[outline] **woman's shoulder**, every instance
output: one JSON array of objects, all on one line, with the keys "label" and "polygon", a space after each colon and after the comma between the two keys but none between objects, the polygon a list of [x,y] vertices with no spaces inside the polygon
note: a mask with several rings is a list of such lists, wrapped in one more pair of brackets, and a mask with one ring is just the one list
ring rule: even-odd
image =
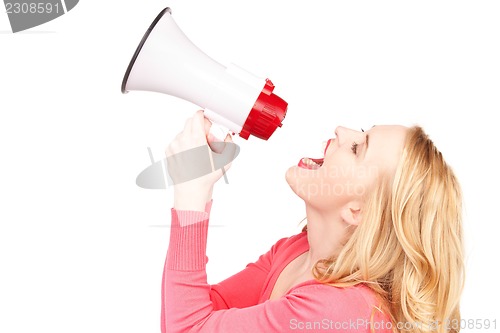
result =
[{"label": "woman's shoulder", "polygon": [[301,294],[313,296],[320,294],[327,300],[332,303],[337,303],[341,300],[343,304],[351,303],[349,304],[362,305],[364,304],[369,305],[379,303],[379,298],[375,292],[363,283],[360,283],[356,285],[347,287],[340,287],[334,286],[314,280],[308,280],[293,287],[290,291],[290,293],[294,292],[297,294]]},{"label": "woman's shoulder", "polygon": [[383,311],[382,301],[374,291],[366,285],[361,283],[354,286],[346,287],[336,287],[313,280],[310,280],[297,285],[290,290],[286,296],[291,301],[298,302],[305,306],[318,316],[331,320],[332,325],[349,325],[349,327],[358,326],[359,331],[364,331],[365,328],[375,327],[377,332],[385,332],[387,328],[391,328],[390,316]]}]

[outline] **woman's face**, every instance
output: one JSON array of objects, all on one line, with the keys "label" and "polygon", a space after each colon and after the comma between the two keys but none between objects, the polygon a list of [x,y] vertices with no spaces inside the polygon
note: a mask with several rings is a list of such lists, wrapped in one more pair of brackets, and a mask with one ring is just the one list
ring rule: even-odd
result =
[{"label": "woman's face", "polygon": [[290,168],[286,174],[287,181],[295,193],[304,200],[307,204],[320,210],[340,209],[346,205],[361,208],[363,197],[368,188],[374,183],[379,174],[386,172],[394,173],[402,153],[404,141],[408,128],[403,126],[392,125],[375,126],[367,132],[356,131],[342,127],[335,128],[335,137],[325,143],[324,157],[319,159],[303,158],[299,161],[298,165]]}]

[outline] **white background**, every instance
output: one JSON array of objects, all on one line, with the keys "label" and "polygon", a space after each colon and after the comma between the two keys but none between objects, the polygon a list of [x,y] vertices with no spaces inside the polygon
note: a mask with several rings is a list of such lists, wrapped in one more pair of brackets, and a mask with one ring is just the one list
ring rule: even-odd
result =
[{"label": "white background", "polygon": [[258,76],[269,77],[276,86],[275,92],[290,104],[284,124],[268,141],[235,139],[242,151],[228,174],[230,184],[218,183],[216,190],[208,246],[209,282],[217,282],[236,272],[263,253],[280,238],[300,231],[299,222],[305,217],[303,203],[292,193],[284,179],[285,171],[303,156],[320,156],[322,142],[331,137],[336,125],[365,129],[375,124],[422,125],[457,173],[464,190],[467,257],[467,282],[462,301],[462,314],[465,319],[500,320],[498,300],[499,207],[498,146],[497,120],[500,109],[500,4],[496,1],[283,1],[84,1],[60,18],[22,33],[11,34],[6,13],[0,16],[0,332],[159,332],[161,274],[167,246],[172,190],[144,190],[135,185],[135,176],[150,164],[147,147],[151,147],[156,160],[162,158],[164,149],[198,107],[190,103],[165,95],[143,92],[120,93],[120,86],[125,69],[143,33],[160,10],[170,5],[177,25],[206,53],[224,65],[233,62]]}]

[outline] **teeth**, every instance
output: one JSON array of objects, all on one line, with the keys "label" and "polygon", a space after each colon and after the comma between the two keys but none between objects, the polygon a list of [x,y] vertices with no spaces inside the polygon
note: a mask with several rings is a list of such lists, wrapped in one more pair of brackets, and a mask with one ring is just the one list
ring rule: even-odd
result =
[{"label": "teeth", "polygon": [[318,164],[312,160],[308,158],[304,158],[304,163],[308,165],[309,166],[318,166]]}]

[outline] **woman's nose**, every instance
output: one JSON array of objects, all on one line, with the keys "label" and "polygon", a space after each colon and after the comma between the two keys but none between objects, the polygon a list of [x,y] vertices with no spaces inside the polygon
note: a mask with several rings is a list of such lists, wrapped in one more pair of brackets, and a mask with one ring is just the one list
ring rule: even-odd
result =
[{"label": "woman's nose", "polygon": [[345,127],[339,126],[335,129],[335,134],[337,138],[339,146],[346,143],[351,144],[353,142],[362,143],[359,141],[363,141],[364,135],[362,132],[350,129]]}]

